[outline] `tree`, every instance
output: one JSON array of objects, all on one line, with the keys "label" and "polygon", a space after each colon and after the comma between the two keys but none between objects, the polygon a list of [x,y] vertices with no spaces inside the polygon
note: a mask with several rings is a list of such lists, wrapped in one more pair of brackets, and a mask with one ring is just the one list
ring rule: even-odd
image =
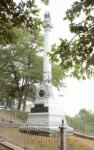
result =
[{"label": "tree", "polygon": [[52,64],[52,84],[59,88],[61,87],[65,87],[64,81],[63,83],[65,76],[66,78],[66,73],[64,71],[61,67],[60,65],[53,63]]},{"label": "tree", "polygon": [[[32,39],[36,41],[36,37],[38,37],[38,33],[40,32],[40,25],[42,25],[42,23],[39,16],[39,12],[38,8],[35,4],[35,1],[33,0],[29,0],[25,2],[22,1],[18,4],[14,3],[16,2],[12,0],[5,1],[7,0],[4,0],[0,1],[0,51],[1,55],[0,59],[1,63],[0,70],[2,72],[0,80],[2,86],[3,84],[3,90],[1,85],[1,94],[0,95],[4,102],[5,100],[7,101],[7,105],[5,106],[8,106],[11,99],[15,98],[19,99],[18,108],[19,109],[20,109],[23,93],[27,93],[26,91],[28,83],[28,78],[30,78],[29,72],[30,66],[30,65],[29,61],[31,57],[35,56],[34,51],[32,56],[31,51],[29,45],[31,44],[27,44],[25,41],[27,40],[25,38],[24,41],[18,38],[19,36],[17,35],[20,30],[19,30],[16,35],[15,28],[20,28],[20,29],[29,31],[32,36]],[[35,77],[32,73],[33,77],[33,80],[37,78],[38,79],[40,78],[37,73],[36,73]],[[26,50],[23,49],[27,48],[28,52],[26,54]],[[22,62],[21,58],[25,59],[24,60],[22,63],[21,60]],[[21,85],[20,80],[22,80],[22,87]],[[25,97],[24,95],[24,103],[25,101],[26,95]],[[24,42],[23,47],[21,42]],[[20,36],[24,36],[20,32],[21,35]],[[24,35],[27,33],[25,31]],[[32,71],[35,72],[33,68]],[[24,82],[24,78],[26,79]],[[29,38],[31,38],[30,35]],[[41,61],[40,58],[39,61]],[[40,64],[39,62],[38,66]],[[23,63],[24,67],[22,65]],[[21,65],[21,67],[18,66]],[[39,47],[39,42],[38,45]],[[14,45],[9,45],[12,44]],[[32,67],[34,68],[35,66]],[[39,78],[36,77],[38,76]]]},{"label": "tree", "polygon": [[[43,60],[42,56],[39,56],[38,53],[42,48],[43,44],[43,37],[40,33],[40,32],[37,33],[37,37],[36,39],[28,32],[19,28],[20,29],[17,28],[13,29],[16,36],[17,37],[16,44],[11,44],[4,47],[5,46],[1,46],[0,49],[0,80],[1,86],[0,90],[2,99],[7,101],[6,107],[9,106],[11,101],[15,99],[18,100],[18,109],[20,109],[22,104],[23,104],[23,110],[25,110],[26,102],[27,99],[31,99],[32,95],[34,98],[34,93],[33,91],[35,83],[40,83],[38,82],[42,81],[43,71]],[[63,71],[60,68],[59,66],[54,64],[53,67],[53,74],[54,74],[53,82],[57,87],[60,83],[60,79],[61,81],[64,76],[64,75]],[[3,90],[2,88],[3,85]],[[3,94],[6,93],[5,95]]]},{"label": "tree", "polygon": [[[28,98],[28,93],[30,89],[32,92],[33,83],[38,82],[42,77],[41,78],[42,66],[39,64],[42,62],[41,58],[36,55],[36,51],[40,49],[40,46],[42,43],[40,45],[41,39],[37,34],[38,38],[38,39],[35,40],[30,34],[25,31],[24,31],[21,29],[15,29],[15,35],[19,36],[17,38],[16,44],[6,46],[1,48],[1,61],[2,59],[1,66],[1,72],[3,73],[3,77],[1,77],[1,80],[5,83],[5,87],[8,87],[8,90],[4,92],[7,93],[8,91],[8,97],[13,97],[18,99],[18,109],[20,109],[22,103],[24,103],[24,108],[25,110],[26,100],[27,96]],[[36,69],[36,67],[38,67],[41,69]]]},{"label": "tree", "polygon": [[[1,73],[0,78],[0,82],[2,86],[3,84],[3,90],[1,85],[1,89],[0,96],[4,101],[6,100],[7,102],[6,107],[10,104],[11,100],[15,99],[15,97],[18,101],[18,109],[22,108],[21,107],[22,102],[23,104],[23,109],[25,109],[26,101],[27,98],[32,96],[31,95],[34,83],[39,81],[42,80],[42,58],[37,55],[37,50],[39,50],[43,41],[42,35],[41,37],[40,34],[40,30],[42,23],[39,16],[39,12],[38,8],[35,4],[35,0],[29,0],[25,2],[21,1],[18,5],[12,0],[9,1],[3,0],[1,1],[0,2],[0,51],[0,71]],[[53,83],[57,85],[60,83],[58,79],[57,81],[57,76],[60,76],[60,81],[61,79],[61,72],[62,72],[58,66],[59,70],[55,68],[57,68],[58,67],[54,65],[54,67],[58,73],[55,75],[54,73],[55,79],[54,77]],[[47,0],[42,0],[46,5],[48,2]]]},{"label": "tree", "polygon": [[[41,24],[42,26],[42,22],[39,15],[39,11],[38,7],[35,3],[35,0],[28,0],[25,2],[22,1],[18,4],[16,4],[14,0],[0,0],[0,43],[3,44],[14,43],[16,38],[16,36],[14,30],[11,30],[15,27],[20,27],[24,29],[26,29],[31,33],[36,36],[37,30],[39,31],[40,29]],[[43,0],[41,1],[45,3],[46,4],[47,4],[47,0]]]},{"label": "tree", "polygon": [[[70,32],[74,34],[74,37],[69,41],[66,39],[61,39],[60,45],[58,46],[54,46],[51,55],[51,57],[53,61],[58,61],[61,65],[63,69],[69,71],[70,74],[78,78],[78,80],[81,76],[84,80],[85,77],[91,77],[94,72],[94,49],[93,51],[94,45],[94,17],[93,13],[94,7],[94,1],[92,0],[78,0],[74,2],[71,8],[66,11],[66,15],[64,19],[69,21],[69,24]],[[84,20],[80,18],[83,16]]]},{"label": "tree", "polygon": [[94,127],[94,118],[93,120],[94,116],[94,112],[93,112],[89,110],[87,110],[83,108],[84,109],[82,109],[77,113],[79,114],[77,114],[73,117],[71,117],[67,115],[66,118],[70,126],[71,126],[75,129],[73,130],[76,130],[80,132],[86,133],[92,135]]}]

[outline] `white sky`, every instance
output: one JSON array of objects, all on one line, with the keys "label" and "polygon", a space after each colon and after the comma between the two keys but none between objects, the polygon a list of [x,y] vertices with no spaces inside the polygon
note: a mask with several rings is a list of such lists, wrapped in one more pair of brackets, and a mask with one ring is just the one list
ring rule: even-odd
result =
[{"label": "white sky", "polygon": [[85,109],[90,110],[94,112],[94,79],[88,80],[78,80],[70,78],[66,80],[67,87],[64,91],[64,98],[63,96],[64,100],[63,98],[64,102],[64,110],[65,114],[72,115],[73,115],[77,114],[80,109],[83,108],[87,108]]},{"label": "white sky", "polygon": [[[81,81],[83,80],[77,81],[79,80],[68,78],[70,79],[66,79],[67,88],[65,89],[64,89],[63,93],[64,97],[63,98],[64,106],[63,106],[65,114],[72,115],[74,115],[78,113],[78,112],[81,108],[85,108],[93,111],[94,112],[94,79],[88,80]],[[51,0],[50,6],[49,8],[44,6],[45,5],[40,5],[41,13],[42,18],[45,11],[46,10],[50,10],[52,19],[52,22],[54,27],[52,33],[52,43],[57,42],[58,42],[59,37],[61,37],[71,39],[73,35],[71,34],[70,33],[68,29],[68,22],[64,21],[63,20],[64,15],[65,17],[65,12],[71,5],[75,0]],[[39,0],[35,0],[37,1],[35,2],[39,4]],[[18,1],[20,0],[15,0]]]}]

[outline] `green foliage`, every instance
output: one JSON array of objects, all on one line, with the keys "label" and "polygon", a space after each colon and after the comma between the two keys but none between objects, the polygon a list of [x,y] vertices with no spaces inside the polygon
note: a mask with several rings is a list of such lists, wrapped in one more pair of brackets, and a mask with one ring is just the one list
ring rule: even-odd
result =
[{"label": "green foliage", "polygon": [[[0,54],[1,52],[1,68],[0,68],[2,73],[1,80],[2,81],[1,84],[5,85],[4,91],[6,94],[7,99],[11,97],[12,99],[14,98],[18,99],[20,103],[21,103],[24,101],[23,96],[26,100],[26,97],[28,97],[28,93],[30,93],[30,89],[32,92],[33,84],[33,83],[37,82],[43,79],[42,78],[41,74],[42,72],[42,65],[40,65],[41,63],[42,62],[40,57],[36,55],[36,51],[39,50],[42,44],[40,40],[39,41],[40,36],[39,34],[38,39],[35,40],[35,38],[32,38],[30,34],[20,29],[15,28],[14,31],[17,36],[17,40],[15,45],[9,45],[1,47]],[[41,68],[38,71],[37,67]],[[21,108],[21,104],[18,104],[20,105],[19,108],[20,106]],[[37,41],[38,40],[38,43]]]},{"label": "green foliage", "polygon": [[[1,1],[0,2],[0,98],[3,102],[7,102],[6,106],[11,105],[14,99],[18,100],[18,109],[20,109],[22,103],[24,107],[23,109],[25,109],[26,101],[26,99],[30,99],[34,93],[33,91],[34,87],[34,83],[39,82],[42,80],[43,71],[42,68],[43,59],[37,54],[41,49],[43,45],[43,38],[40,33],[40,30],[42,23],[39,16],[39,10],[37,6],[35,4],[35,0],[28,0],[25,2],[21,1],[18,5],[13,0],[7,1],[3,0]],[[64,74],[58,66],[59,65],[54,65],[53,70],[57,70],[53,72],[54,76],[53,83],[57,86],[59,85],[62,78],[63,78]],[[47,5],[49,1],[47,0],[42,0],[42,2],[43,2]]]},{"label": "green foliage", "polygon": [[[15,44],[14,44],[3,46],[0,47],[0,91],[0,99],[1,99],[5,102],[7,102],[6,107],[10,106],[10,105],[14,99],[18,100],[18,109],[22,108],[21,107],[21,104],[23,104],[25,110],[26,100],[26,99],[33,100],[35,95],[34,96],[35,92],[34,84],[39,82],[42,81],[43,71],[43,60],[42,56],[39,56],[38,53],[42,48],[43,44],[43,38],[39,31],[38,33],[37,31],[37,38],[28,32],[19,28],[14,28],[13,30],[14,34],[15,32],[16,38]],[[58,65],[53,65],[53,82],[56,86],[60,85],[60,82],[61,80],[64,76],[63,72]],[[3,90],[2,88],[3,85]]]},{"label": "green foliage", "polygon": [[39,15],[39,11],[36,5],[35,6],[35,1],[33,0],[29,0],[25,2],[21,1],[18,5],[12,0],[8,1],[3,0],[1,1],[0,2],[0,43],[4,44],[9,43],[13,43],[16,37],[12,29],[15,27],[20,27],[26,29],[30,32],[34,34],[35,32],[36,34],[37,30],[40,30],[40,26],[41,22]]},{"label": "green foliage", "polygon": [[47,5],[49,2],[49,0],[40,0]]},{"label": "green foliage", "polygon": [[[69,41],[66,39],[61,39],[61,42],[59,46],[54,46],[51,55],[51,57],[53,61],[58,61],[61,65],[64,70],[69,72],[69,74],[73,76],[79,78],[77,79],[81,78],[85,79],[86,77],[91,78],[91,77],[94,73],[94,55],[93,51],[94,43],[94,15],[93,17],[94,1],[92,0],[80,0],[74,2],[71,8],[66,11],[66,16],[64,19],[69,21],[69,25],[70,31],[71,32],[75,34],[73,38]],[[81,20],[81,16],[83,16],[84,20]]]},{"label": "green foliage", "polygon": [[52,64],[52,78],[53,76],[52,81],[53,85],[57,86],[55,87],[60,87],[61,86],[62,88],[63,84],[63,81],[66,75],[65,74],[63,70],[60,65],[56,64]]},{"label": "green foliage", "polygon": [[85,109],[81,109],[78,114],[73,117],[67,116],[66,117],[67,120],[69,125],[73,127],[74,129],[74,130],[84,133],[92,135],[94,130],[94,113]]},{"label": "green foliage", "polygon": [[[0,43],[4,44],[13,43],[15,42],[16,38],[15,32],[13,32],[13,28],[15,27],[19,27],[25,29],[31,33],[35,34],[36,36],[37,32],[38,31],[39,31],[41,27],[42,23],[41,19],[40,19],[38,6],[35,4],[35,0],[27,0],[26,2],[20,1],[17,5],[16,2],[13,0],[4,0],[0,1]],[[47,5],[49,1],[47,0],[40,0],[43,2]]]},{"label": "green foliage", "polygon": [[[32,96],[33,91],[34,83],[42,80],[42,76],[43,72],[42,67],[42,58],[37,55],[37,50],[38,52],[41,48],[43,42],[43,38],[40,34],[40,27],[42,22],[41,21],[39,16],[39,12],[38,8],[35,4],[35,0],[29,0],[25,2],[21,1],[18,5],[12,0],[8,1],[4,0],[0,1],[0,51],[0,100],[3,102],[7,102],[6,107],[10,106],[14,99],[18,100],[18,109],[20,109],[22,103],[23,103],[25,108],[26,100],[27,98]],[[42,1],[45,2],[47,5],[47,1]],[[29,33],[25,31],[29,31],[31,33]]]}]

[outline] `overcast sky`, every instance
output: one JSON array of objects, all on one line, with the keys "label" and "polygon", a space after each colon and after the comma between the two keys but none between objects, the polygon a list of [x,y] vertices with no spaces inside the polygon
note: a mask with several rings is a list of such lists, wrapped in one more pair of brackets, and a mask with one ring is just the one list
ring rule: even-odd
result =
[{"label": "overcast sky", "polygon": [[[94,111],[94,81],[93,77],[91,80],[86,80],[82,81],[82,80],[79,81],[75,79],[70,78],[65,80],[67,87],[63,92],[64,97],[63,98],[64,106],[63,106],[65,114],[72,115],[73,115],[77,114],[80,109],[83,108],[85,108]],[[68,22],[64,21],[63,22],[64,15],[65,17],[65,12],[71,5],[75,0],[51,0],[50,6],[49,8],[44,6],[39,3],[39,0],[36,0],[41,10],[41,16],[43,17],[45,10],[50,10],[52,19],[53,27],[54,27],[52,33],[52,43],[57,42],[58,42],[59,38],[59,37],[68,38],[66,39],[71,39],[73,35],[69,32],[68,27]],[[15,1],[20,1],[18,0],[17,0]]]}]

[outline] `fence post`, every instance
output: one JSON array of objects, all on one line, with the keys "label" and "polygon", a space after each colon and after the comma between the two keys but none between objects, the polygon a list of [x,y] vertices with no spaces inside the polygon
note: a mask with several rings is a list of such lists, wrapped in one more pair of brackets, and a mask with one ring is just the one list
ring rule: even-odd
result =
[{"label": "fence post", "polygon": [[62,120],[62,125],[60,127],[60,150],[64,150],[64,120]]}]

